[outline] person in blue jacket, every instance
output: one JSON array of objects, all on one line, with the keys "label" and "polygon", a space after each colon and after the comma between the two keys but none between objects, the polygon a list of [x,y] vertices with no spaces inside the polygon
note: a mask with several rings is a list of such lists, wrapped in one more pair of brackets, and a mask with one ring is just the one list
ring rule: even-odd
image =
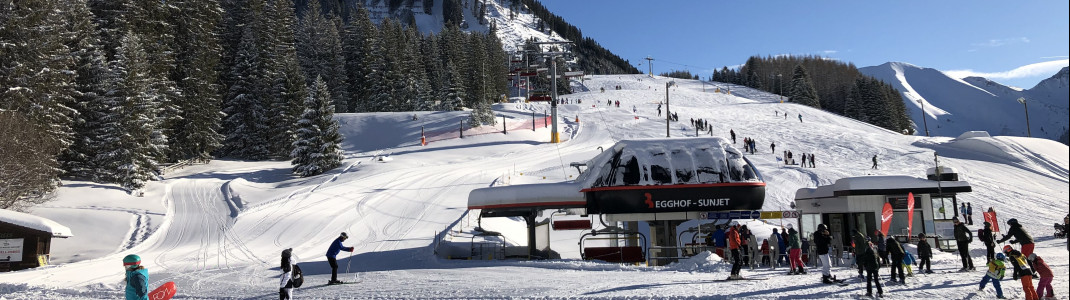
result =
[{"label": "person in blue jacket", "polygon": [[336,258],[340,251],[346,251],[353,252],[355,248],[351,247],[346,247],[342,244],[347,238],[348,240],[348,235],[344,232],[342,232],[339,237],[335,239],[329,248],[326,254],[328,262],[332,269],[332,275],[331,279],[327,284],[341,284],[342,282],[337,279],[337,272],[338,266]]},{"label": "person in blue jacket", "polygon": [[141,260],[139,256],[134,254],[130,254],[123,258],[123,264],[126,271],[124,283],[126,283],[125,292],[125,300],[148,300],[148,272],[146,268],[141,265]]}]

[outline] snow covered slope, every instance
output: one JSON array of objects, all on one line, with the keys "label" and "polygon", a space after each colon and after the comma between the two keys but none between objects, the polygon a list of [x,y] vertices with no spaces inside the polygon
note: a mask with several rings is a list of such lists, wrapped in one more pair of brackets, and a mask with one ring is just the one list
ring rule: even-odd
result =
[{"label": "snow covered slope", "polygon": [[[584,83],[586,92],[567,96],[577,104],[560,105],[564,143],[550,144],[547,128],[514,130],[549,107],[544,104],[506,103],[493,107],[512,127],[508,134],[493,133],[501,128],[470,129],[464,138],[443,139],[419,146],[420,128],[429,133],[454,132],[465,112],[416,112],[418,120],[404,113],[338,114],[346,141],[344,166],[320,176],[301,178],[290,176],[290,162],[253,162],[220,160],[179,170],[148,186],[144,198],[129,197],[110,186],[84,183],[64,184],[58,200],[34,208],[31,213],[67,225],[78,235],[52,243],[53,266],[0,274],[0,297],[10,299],[114,299],[122,296],[121,257],[137,252],[149,269],[153,286],[174,280],[183,299],[266,299],[277,297],[280,250],[292,248],[308,278],[296,296],[303,298],[604,298],[852,298],[865,292],[864,282],[843,287],[818,284],[819,275],[783,276],[784,270],[744,270],[743,275],[770,279],[765,281],[720,282],[729,273],[724,263],[705,254],[667,267],[625,266],[576,259],[577,239],[573,233],[554,234],[549,238],[565,259],[543,261],[481,260],[447,260],[434,255],[440,241],[464,242],[457,233],[480,224],[491,231],[516,231],[517,219],[477,220],[466,210],[469,191],[490,185],[569,181],[578,175],[569,163],[589,160],[618,140],[665,137],[666,122],[655,110],[665,99],[667,77],[591,76]],[[732,95],[712,92],[719,85],[679,79],[669,92],[669,109],[682,120],[668,125],[673,138],[697,135],[688,119],[708,119],[715,136],[725,137],[734,129],[739,138],[756,138],[759,152],[747,157],[761,172],[767,183],[765,209],[787,209],[799,188],[830,184],[839,178],[868,175],[903,175],[921,177],[933,164],[933,151],[940,152],[942,165],[953,167],[975,190],[959,197],[977,207],[995,207],[1003,217],[1017,217],[1038,240],[1037,250],[1060,275],[1069,273],[1065,240],[1050,238],[1051,225],[1067,214],[1070,192],[1069,147],[1046,139],[1001,136],[964,138],[906,136],[808,107],[775,101],[777,97],[742,87],[732,87]],[[993,299],[992,291],[977,293],[976,283],[983,273],[949,273],[959,268],[956,255],[941,253],[933,260],[936,275],[919,275],[884,290],[890,298]],[[347,232],[356,251],[339,255],[342,281],[364,280],[360,284],[324,286],[331,273],[323,253],[339,232]],[[817,168],[786,166],[776,160],[781,150],[816,154]],[[1065,299],[1070,285],[1064,275],[1054,281],[1056,294]],[[1004,290],[1011,298],[1021,298],[1022,292],[1008,279]],[[854,270],[846,266],[832,268],[841,278],[850,277]],[[878,154],[881,169],[871,170],[869,158]],[[526,239],[506,236],[507,243],[524,244]],[[75,239],[88,236],[100,241],[87,243]],[[983,250],[973,249],[979,265]],[[771,142],[777,143],[777,154],[768,149]],[[620,100],[620,108],[604,104]]]},{"label": "snow covered slope", "polygon": [[[925,135],[925,122],[928,121],[928,130],[932,136],[957,136],[965,131],[978,130],[988,131],[993,135],[1004,135],[1027,136],[1025,110],[1016,100],[1021,97],[1027,98],[1029,109],[1029,120],[1032,136],[1057,140],[1067,132],[1070,115],[1070,72],[1067,67],[1029,90],[1018,90],[980,77],[971,77],[962,79],[952,78],[940,71],[899,62],[891,62],[876,66],[859,68],[862,73],[879,79],[894,86],[902,93],[909,115],[917,126],[919,135]],[[924,105],[926,121],[922,120],[921,105]]]}]

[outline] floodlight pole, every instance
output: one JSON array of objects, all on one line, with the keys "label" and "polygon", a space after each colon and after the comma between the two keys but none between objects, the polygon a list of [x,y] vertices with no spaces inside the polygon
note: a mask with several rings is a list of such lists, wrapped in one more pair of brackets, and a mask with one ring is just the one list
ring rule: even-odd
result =
[{"label": "floodlight pole", "polygon": [[670,136],[670,129],[671,113],[669,107],[669,87],[670,87],[675,84],[674,80],[666,83],[666,99],[665,103],[666,107],[666,137],[669,138]]},{"label": "floodlight pole", "polygon": [[557,119],[557,107],[558,97],[556,77],[556,66],[557,66],[555,57],[551,56],[551,84],[552,88],[551,111],[551,122],[552,126],[551,137],[551,143],[560,143],[558,128]]},{"label": "floodlight pole", "polygon": [[916,101],[921,105],[921,110],[925,132],[927,137],[930,137],[930,133],[927,127],[927,116],[924,109],[924,100],[923,102],[921,98]]},{"label": "floodlight pole", "polygon": [[1029,123],[1029,119],[1027,102],[1025,98],[1021,97],[1017,99],[1024,107],[1027,124],[1027,134],[1030,138],[1031,136],[1031,129]]},{"label": "floodlight pole", "polygon": [[649,76],[652,77],[654,76],[652,72],[652,62],[654,59],[648,56],[644,59],[648,60],[648,64]]}]

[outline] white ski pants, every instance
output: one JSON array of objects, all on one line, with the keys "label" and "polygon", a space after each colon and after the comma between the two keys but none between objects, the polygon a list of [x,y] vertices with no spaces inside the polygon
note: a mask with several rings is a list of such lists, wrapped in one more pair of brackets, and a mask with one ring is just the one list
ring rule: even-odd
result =
[{"label": "white ski pants", "polygon": [[825,255],[820,255],[820,259],[822,266],[822,274],[826,276],[831,276],[831,263],[830,256],[827,254],[823,254]]}]

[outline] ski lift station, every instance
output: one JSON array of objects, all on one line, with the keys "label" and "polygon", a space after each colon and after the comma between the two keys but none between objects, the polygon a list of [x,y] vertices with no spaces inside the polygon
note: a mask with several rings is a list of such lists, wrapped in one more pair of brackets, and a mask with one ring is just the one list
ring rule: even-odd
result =
[{"label": "ski lift station", "polygon": [[[929,168],[926,179],[908,176],[867,176],[838,179],[834,184],[797,190],[795,201],[796,208],[801,211],[800,230],[805,237],[816,231],[817,224],[827,224],[835,240],[843,243],[844,250],[850,247],[853,234],[856,230],[869,237],[881,228],[881,217],[886,203],[890,205],[893,212],[888,234],[903,242],[917,240],[918,233],[925,233],[931,244],[948,251],[956,248],[952,219],[958,216],[957,194],[972,191],[971,185],[965,181],[960,181],[955,169],[940,166],[938,174],[937,168]],[[908,197],[912,193],[915,203],[912,232],[908,235]]]},{"label": "ski lift station", "polygon": [[14,271],[48,265],[50,256],[51,239],[73,237],[71,230],[67,227],[48,219],[24,213],[4,209],[0,209],[0,272]]},{"label": "ski lift station", "polygon": [[[527,223],[529,257],[549,257],[550,247],[538,241],[537,227],[549,225],[554,230],[587,230],[578,241],[583,259],[597,259],[606,261],[663,265],[683,258],[685,248],[680,246],[677,228],[685,221],[711,218],[717,212],[739,211],[756,212],[762,208],[765,198],[765,183],[755,166],[726,140],[721,138],[701,138],[625,140],[617,143],[585,163],[572,163],[578,169],[585,168],[575,180],[561,183],[497,186],[473,190],[469,196],[468,209],[479,212],[479,218],[506,217],[522,217]],[[589,218],[584,220],[552,221],[557,214],[576,215]],[[548,212],[551,219],[539,225],[535,220]],[[650,232],[640,232],[638,222],[646,222]],[[601,226],[592,227],[592,222],[599,222]]]}]

